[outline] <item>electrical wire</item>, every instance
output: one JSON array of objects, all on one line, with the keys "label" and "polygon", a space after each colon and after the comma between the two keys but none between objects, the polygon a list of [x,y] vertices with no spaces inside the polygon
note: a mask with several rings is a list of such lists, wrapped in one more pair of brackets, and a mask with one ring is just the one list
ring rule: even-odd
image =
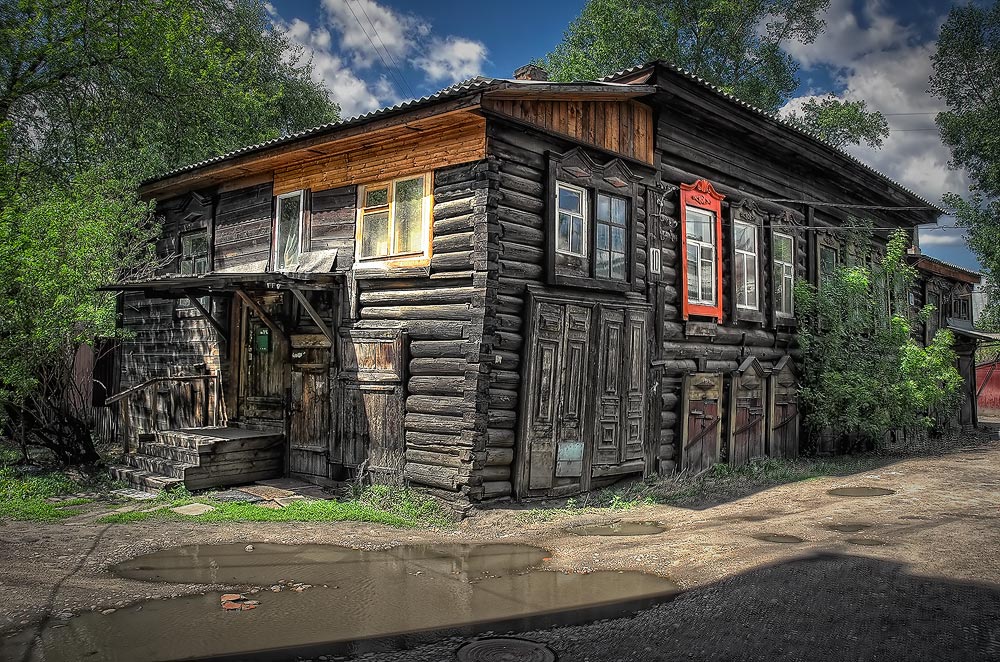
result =
[{"label": "electrical wire", "polygon": [[393,79],[394,83],[399,84],[401,88],[405,87],[409,87],[406,82],[401,73],[399,74],[391,67],[381,53],[361,21],[354,9],[351,5],[350,0],[346,0],[345,3],[349,9],[371,45],[387,70]]},{"label": "electrical wire", "polygon": [[368,14],[365,7],[360,0],[354,0],[357,2],[383,49],[389,57],[390,61],[395,68],[412,98],[417,98],[417,94],[409,84],[407,79],[403,76],[402,71],[391,52],[386,46],[380,35],[376,26]]}]

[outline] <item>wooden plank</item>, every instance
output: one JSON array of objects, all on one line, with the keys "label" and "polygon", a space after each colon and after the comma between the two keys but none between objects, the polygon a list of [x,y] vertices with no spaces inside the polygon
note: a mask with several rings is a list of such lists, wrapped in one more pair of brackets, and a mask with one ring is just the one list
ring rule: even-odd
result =
[{"label": "wooden plank", "polygon": [[332,347],[336,342],[336,337],[333,330],[320,315],[308,300],[306,296],[297,288],[289,287],[290,290],[305,311],[317,326],[323,334],[330,342]]},{"label": "wooden plank", "polygon": [[242,288],[236,288],[235,293],[246,305],[250,307],[262,322],[272,331],[276,334],[283,343],[288,343],[288,338],[284,332],[270,317],[253,298],[248,295]]}]

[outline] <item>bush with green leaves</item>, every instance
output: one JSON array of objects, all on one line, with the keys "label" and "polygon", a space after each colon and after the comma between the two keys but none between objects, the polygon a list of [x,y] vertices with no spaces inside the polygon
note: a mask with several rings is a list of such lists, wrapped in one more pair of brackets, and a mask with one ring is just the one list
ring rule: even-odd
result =
[{"label": "bush with green leaves", "polygon": [[959,403],[962,378],[957,371],[952,332],[940,329],[926,348],[913,340],[913,323],[925,320],[932,310],[930,306],[912,317],[907,296],[916,274],[905,262],[907,235],[899,231],[890,238],[885,256],[878,260],[863,247],[871,245],[865,236],[854,242],[856,259],[854,265],[840,267],[822,276],[820,288],[806,282],[796,285],[796,307],[799,324],[798,338],[802,350],[803,374],[800,398],[805,424],[812,440],[825,433],[869,444],[880,444],[890,432],[900,430],[927,430],[951,416]]}]

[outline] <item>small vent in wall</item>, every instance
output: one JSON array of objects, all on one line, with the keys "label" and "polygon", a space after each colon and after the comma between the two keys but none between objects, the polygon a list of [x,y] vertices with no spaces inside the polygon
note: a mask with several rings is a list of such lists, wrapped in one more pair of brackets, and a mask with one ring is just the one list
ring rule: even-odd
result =
[{"label": "small vent in wall", "polygon": [[661,273],[661,250],[658,248],[651,247],[649,251],[649,263],[650,273],[658,275]]}]

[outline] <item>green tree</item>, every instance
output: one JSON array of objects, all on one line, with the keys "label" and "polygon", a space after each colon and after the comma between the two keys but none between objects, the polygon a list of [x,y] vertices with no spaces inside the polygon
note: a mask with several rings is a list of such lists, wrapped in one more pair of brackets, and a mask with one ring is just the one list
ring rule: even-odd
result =
[{"label": "green tree", "polygon": [[971,180],[970,195],[963,196],[953,192],[945,196],[945,203],[954,208],[958,223],[966,228],[968,245],[975,252],[987,277],[988,306],[982,322],[1000,329],[1000,289],[997,282],[1000,277],[1000,207],[1000,133],[996,130],[1000,122],[1000,1],[990,7],[967,4],[954,6],[942,28],[932,60],[933,74],[930,80],[930,91],[947,104],[948,110],[937,115],[936,119],[943,141],[952,151],[951,167],[966,169]]},{"label": "green tree", "polygon": [[[856,263],[862,266],[842,267],[825,277],[820,288],[801,282],[796,286],[796,310],[800,325],[798,331],[803,359],[803,380],[800,395],[806,426],[812,438],[828,433],[876,445],[894,430],[920,430],[939,425],[951,417],[958,403],[962,380],[955,366],[952,334],[946,330],[939,330],[928,347],[921,347],[911,336],[913,321],[906,296],[916,276],[905,260],[908,237],[900,231],[891,238],[884,258],[874,261],[863,255]],[[930,306],[917,318],[925,320],[932,311]],[[866,240],[854,242],[856,249],[871,244]]]},{"label": "green tree", "polygon": [[159,172],[337,118],[339,110],[311,75],[310,66],[273,27],[260,0],[10,0],[0,8],[0,230],[0,420],[26,434],[28,443],[49,447],[63,462],[87,462],[96,458],[85,411],[71,371],[77,348],[98,336],[115,334],[115,297],[96,288],[116,280],[148,274],[156,268],[150,247],[157,230],[150,203],[138,200],[137,183]]},{"label": "green tree", "polygon": [[876,149],[881,147],[885,138],[889,135],[888,122],[880,111],[868,111],[866,102],[862,100],[848,101],[838,99],[832,96],[820,100],[810,99],[804,104],[801,111],[787,114],[786,119],[822,137],[835,146],[842,147],[864,143]]},{"label": "green tree", "polygon": [[744,2],[725,0],[590,0],[565,32],[562,40],[543,62],[555,80],[581,80],[594,79],[637,64],[656,59],[664,59],[688,70],[749,103],[769,111],[777,110],[797,86],[797,63],[781,46],[789,41],[809,43],[825,28],[820,15],[829,5],[829,0],[751,0]]}]

